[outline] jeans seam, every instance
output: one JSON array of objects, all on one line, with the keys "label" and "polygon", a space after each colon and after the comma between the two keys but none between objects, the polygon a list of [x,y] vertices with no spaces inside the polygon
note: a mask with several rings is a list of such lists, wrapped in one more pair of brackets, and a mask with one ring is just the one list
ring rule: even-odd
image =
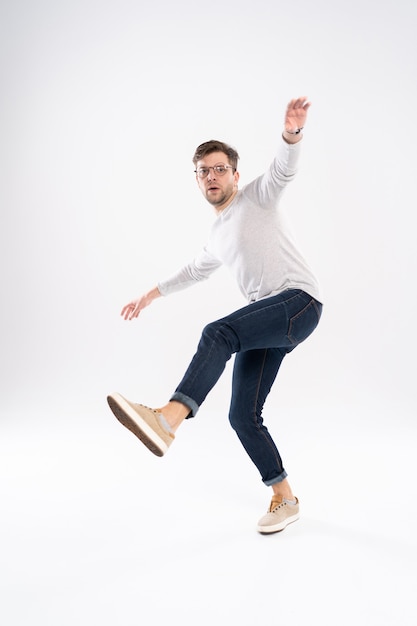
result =
[{"label": "jeans seam", "polygon": [[[204,369],[211,360],[211,356],[217,344],[216,338],[223,329],[227,327],[232,331],[235,336],[236,334],[233,329],[230,325],[226,323],[222,323],[220,327],[215,330],[215,336],[211,339],[210,343],[210,347],[205,360],[200,366],[198,370],[195,370],[192,377],[190,377],[190,384],[193,384],[197,376],[199,375],[200,371]],[[233,351],[230,352],[233,354]]]},{"label": "jeans seam", "polygon": [[256,416],[257,415],[256,410],[257,401],[259,396],[259,391],[261,383],[261,380],[264,369],[267,354],[268,350],[266,347],[264,350],[264,356],[262,366],[260,373],[256,392],[255,397],[253,409],[253,414],[255,425],[262,436],[264,438],[265,442],[272,451],[278,465],[279,463],[279,458],[274,447],[271,443],[269,439],[261,428]]}]

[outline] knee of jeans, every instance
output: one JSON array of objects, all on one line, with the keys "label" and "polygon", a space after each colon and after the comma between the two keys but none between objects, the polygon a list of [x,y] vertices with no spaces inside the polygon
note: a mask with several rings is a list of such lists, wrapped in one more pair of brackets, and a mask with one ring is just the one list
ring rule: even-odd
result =
[{"label": "knee of jeans", "polygon": [[219,321],[215,321],[206,325],[203,329],[201,338],[204,343],[214,343],[220,346],[224,346],[230,353],[236,352],[238,348],[236,345],[235,336],[233,332],[226,325]]},{"label": "knee of jeans", "polygon": [[235,410],[231,409],[229,413],[229,422],[231,426],[236,433],[240,434],[246,433],[250,434],[254,429],[259,431],[259,424],[256,416],[251,414],[247,414],[241,410]]},{"label": "knee of jeans", "polygon": [[227,334],[227,329],[228,329],[227,325],[220,320],[216,320],[209,323],[203,328],[202,334],[209,337],[213,339],[218,335],[223,336],[221,335]]},{"label": "knee of jeans", "polygon": [[206,338],[214,339],[217,330],[218,330],[219,326],[217,322],[211,322],[205,326],[202,331],[202,337],[204,338],[208,337]]}]

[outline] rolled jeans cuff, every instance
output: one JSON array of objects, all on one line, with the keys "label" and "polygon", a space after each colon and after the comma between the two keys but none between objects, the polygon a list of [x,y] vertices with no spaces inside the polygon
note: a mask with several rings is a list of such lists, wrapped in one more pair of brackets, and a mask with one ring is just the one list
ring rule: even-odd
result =
[{"label": "rolled jeans cuff", "polygon": [[266,486],[271,486],[275,484],[283,481],[288,475],[286,471],[284,469],[283,471],[278,477],[271,479],[263,481]]},{"label": "rolled jeans cuff", "polygon": [[172,401],[176,401],[181,403],[190,408],[190,412],[187,416],[186,419],[190,418],[195,416],[199,409],[199,405],[191,398],[180,392],[175,392],[170,399]]}]

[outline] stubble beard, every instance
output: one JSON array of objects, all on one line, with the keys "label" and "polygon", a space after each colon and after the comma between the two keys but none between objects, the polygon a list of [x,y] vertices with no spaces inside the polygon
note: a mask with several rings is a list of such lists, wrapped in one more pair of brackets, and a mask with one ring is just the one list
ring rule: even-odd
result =
[{"label": "stubble beard", "polygon": [[233,193],[233,189],[228,190],[227,188],[226,190],[222,191],[220,196],[216,195],[216,197],[210,197],[210,194],[208,190],[206,191],[205,195],[208,202],[214,207],[218,207],[228,202],[228,200],[232,197]]},{"label": "stubble beard", "polygon": [[213,198],[209,196],[211,195],[206,194],[206,198],[209,203],[213,206],[215,207],[223,205],[227,200],[227,195],[223,192],[221,196],[219,197]]}]

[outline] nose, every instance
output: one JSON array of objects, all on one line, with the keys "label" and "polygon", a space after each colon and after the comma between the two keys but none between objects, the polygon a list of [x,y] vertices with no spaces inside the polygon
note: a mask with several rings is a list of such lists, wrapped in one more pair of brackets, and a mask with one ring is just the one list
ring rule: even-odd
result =
[{"label": "nose", "polygon": [[209,167],[208,170],[207,180],[210,181],[215,180],[215,172],[214,167]]}]

